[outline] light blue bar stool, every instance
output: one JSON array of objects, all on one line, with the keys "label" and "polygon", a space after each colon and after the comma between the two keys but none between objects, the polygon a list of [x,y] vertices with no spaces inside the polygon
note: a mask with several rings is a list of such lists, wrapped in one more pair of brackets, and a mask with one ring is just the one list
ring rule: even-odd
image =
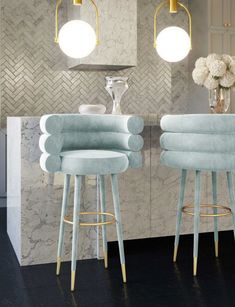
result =
[{"label": "light blue bar stool", "polygon": [[[58,247],[57,256],[57,265],[56,274],[59,275],[63,250],[64,232],[65,223],[71,224],[73,228],[72,243],[71,284],[71,292],[75,287],[75,280],[77,253],[77,247],[79,226],[102,226],[103,247],[105,268],[108,266],[108,253],[107,246],[106,225],[116,223],[119,250],[123,281],[126,282],[126,277],[125,260],[119,198],[117,174],[124,172],[129,168],[137,168],[142,166],[142,159],[141,150],[143,146],[143,138],[138,134],[142,132],[144,126],[142,118],[136,116],[98,115],[87,115],[73,114],[67,115],[51,114],[42,116],[40,122],[40,126],[43,133],[40,138],[39,145],[42,152],[40,163],[42,169],[46,172],[53,173],[60,172],[65,174]],[[80,201],[81,181],[82,177],[88,175],[96,175],[100,192],[101,212],[80,212]],[[114,208],[114,214],[106,212],[105,197],[105,175],[111,175],[111,180]],[[75,175],[74,197],[73,218],[67,217],[68,197],[70,189],[70,177]],[[92,214],[101,216],[101,221],[96,223],[85,223],[80,221],[80,215],[94,215]]]},{"label": "light blue bar stool", "polygon": [[[194,236],[193,259],[193,276],[197,274],[198,245],[200,216],[209,216],[214,217],[214,232],[215,254],[218,258],[218,217],[223,216],[232,215],[235,235],[235,198],[232,172],[235,170],[235,115],[194,114],[192,115],[168,115],[163,117],[161,121],[161,127],[164,132],[161,137],[160,142],[162,150],[161,157],[161,163],[170,167],[181,169],[181,178],[177,212],[176,234],[175,239],[173,260],[176,261],[178,248],[182,214],[182,212],[194,216]],[[225,170],[227,177],[227,181],[231,207],[222,206],[217,204],[217,172]],[[210,171],[212,175],[212,204],[201,204],[200,196],[201,190],[201,171]],[[196,177],[195,180],[195,196],[194,205],[184,205],[184,198],[187,170],[195,170]],[[213,213],[203,213],[202,208],[213,208]]]}]

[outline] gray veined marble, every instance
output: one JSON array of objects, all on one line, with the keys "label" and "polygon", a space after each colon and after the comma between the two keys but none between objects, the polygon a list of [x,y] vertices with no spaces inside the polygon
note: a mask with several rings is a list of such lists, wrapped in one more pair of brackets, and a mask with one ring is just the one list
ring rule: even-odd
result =
[{"label": "gray veined marble", "polygon": [[[54,1],[41,0],[36,2],[32,0],[4,0],[0,2],[1,8],[0,28],[1,66],[1,127],[5,126],[7,116],[40,116],[47,113],[76,113],[80,104],[104,104],[107,108],[107,113],[111,113],[112,107],[109,95],[104,88],[105,84],[104,78],[108,75],[128,77],[129,89],[122,99],[123,113],[128,114],[146,114],[183,113],[187,108],[188,78],[188,60],[172,65],[161,60],[153,46],[153,12],[160,0],[137,0],[137,7],[137,67],[128,69],[124,71],[92,71],[80,72],[67,69],[67,58],[54,42]],[[159,31],[166,25],[176,24],[187,28],[187,16],[182,12],[173,17],[164,9],[159,20]],[[61,10],[60,23],[62,24],[67,20],[65,10]],[[128,59],[133,53],[132,48],[128,48],[125,52]],[[103,35],[107,36],[106,29],[101,29]],[[129,23],[126,19],[122,26]],[[131,0],[127,4],[131,7]],[[119,60],[118,52],[115,56]],[[126,56],[122,53],[122,59]],[[108,56],[105,52],[103,56]],[[111,0],[118,3],[119,1]]]}]

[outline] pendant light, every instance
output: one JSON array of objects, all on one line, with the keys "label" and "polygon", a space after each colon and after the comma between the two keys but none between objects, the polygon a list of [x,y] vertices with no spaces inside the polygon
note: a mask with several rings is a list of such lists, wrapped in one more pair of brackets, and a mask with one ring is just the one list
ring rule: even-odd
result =
[{"label": "pendant light", "polygon": [[[178,62],[184,59],[192,48],[192,22],[190,13],[188,9],[185,5],[181,3],[176,0],[165,0],[158,5],[155,12],[154,19],[154,47],[161,58],[168,62]],[[161,10],[165,6],[169,6],[169,13],[174,14],[178,12],[178,8],[183,8],[186,12],[188,17],[189,29],[189,34],[183,29],[177,26],[172,26],[164,28],[158,35],[157,32],[157,18]]]},{"label": "pendant light", "polygon": [[[60,30],[58,24],[58,12],[62,2],[62,0],[57,0],[56,4],[55,21],[55,42],[58,43],[62,51],[68,56],[72,58],[78,59],[83,58],[89,55],[95,48],[99,43],[99,15],[98,8],[94,1],[95,0],[89,0],[95,8],[96,18],[96,33],[91,25],[84,21],[80,20],[71,20],[64,24]],[[73,5],[81,6],[84,0],[73,0]]]}]

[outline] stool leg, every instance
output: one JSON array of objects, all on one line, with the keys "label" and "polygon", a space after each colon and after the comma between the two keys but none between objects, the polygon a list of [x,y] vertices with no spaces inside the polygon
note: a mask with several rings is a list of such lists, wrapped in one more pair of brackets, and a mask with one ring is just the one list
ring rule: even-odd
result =
[{"label": "stool leg", "polygon": [[59,233],[58,249],[57,252],[57,262],[56,275],[60,275],[61,260],[63,248],[64,240],[64,218],[66,214],[68,204],[68,200],[70,188],[70,180],[71,176],[67,174],[66,174],[64,178],[64,183],[63,196],[61,212],[60,226]]},{"label": "stool leg", "polygon": [[182,209],[184,201],[185,187],[187,171],[186,170],[182,170],[181,176],[180,187],[178,203],[177,212],[176,232],[175,239],[174,247],[174,251],[173,262],[176,262],[178,249],[179,240],[180,232],[182,217]]},{"label": "stool leg", "polygon": [[233,221],[234,233],[234,237],[235,235],[235,198],[234,191],[233,176],[231,172],[227,172],[227,178],[229,193],[230,200],[232,213]]},{"label": "stool leg", "polygon": [[[213,205],[217,205],[217,174],[216,172],[212,172],[212,191],[213,201]],[[214,218],[214,236],[215,252],[215,256],[218,257],[218,239],[218,218],[216,215]],[[213,210],[214,214],[217,214],[217,208],[214,208]]]},{"label": "stool leg", "polygon": [[74,291],[75,281],[76,268],[77,252],[77,241],[79,229],[79,222],[80,206],[80,202],[81,182],[81,176],[76,175],[75,177],[74,192],[74,200],[73,219],[73,226],[72,245],[72,253],[71,272],[71,291]]},{"label": "stool leg", "polygon": [[197,170],[196,172],[195,189],[195,196],[194,215],[194,244],[193,257],[194,255],[193,262],[193,275],[196,276],[197,274],[197,268],[198,250],[199,232],[200,213],[200,196],[201,184],[200,180],[201,172]]},{"label": "stool leg", "polygon": [[[100,177],[99,175],[100,191],[101,211],[102,213],[106,212],[106,205],[105,188],[105,180],[103,175],[101,175]],[[106,225],[102,225],[102,232],[103,244],[103,248],[104,262],[105,268],[108,268],[108,253],[107,238],[106,229]],[[102,215],[102,222],[106,222],[106,217]]]},{"label": "stool leg", "polygon": [[123,282],[126,283],[126,274],[125,261],[124,248],[123,241],[122,226],[121,222],[120,205],[119,193],[118,188],[118,184],[117,175],[113,174],[111,176],[111,180],[113,197],[114,207],[116,222],[117,235],[118,239],[119,249],[120,259],[122,271]]}]

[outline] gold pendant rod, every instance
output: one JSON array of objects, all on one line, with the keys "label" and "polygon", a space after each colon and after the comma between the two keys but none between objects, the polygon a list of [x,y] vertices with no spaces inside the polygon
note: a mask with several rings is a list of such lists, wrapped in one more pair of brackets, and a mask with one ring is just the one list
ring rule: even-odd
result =
[{"label": "gold pendant rod", "polygon": [[62,0],[57,0],[56,3],[55,19],[55,36],[54,40],[56,44],[57,43],[59,42],[58,39],[58,26],[59,28],[58,21],[58,14],[60,6],[61,6]]},{"label": "gold pendant rod", "polygon": [[188,16],[189,24],[189,28],[190,44],[190,48],[192,51],[192,18],[190,13],[187,7],[183,4],[179,2],[178,4],[185,10]]},{"label": "gold pendant rod", "polygon": [[170,13],[177,13],[178,12],[177,7],[177,0],[170,0]]},{"label": "gold pendant rod", "polygon": [[160,11],[163,7],[164,6],[168,4],[168,0],[167,0],[163,2],[162,2],[157,6],[154,17],[154,45],[153,43],[154,48],[156,48],[156,44],[157,32],[157,16],[159,15]]},{"label": "gold pendant rod", "polygon": [[90,1],[93,5],[95,9],[96,17],[96,45],[99,45],[100,43],[100,32],[99,17],[99,11],[97,6],[94,0],[90,0]]},{"label": "gold pendant rod", "polygon": [[82,5],[83,0],[73,0],[73,5]]}]

